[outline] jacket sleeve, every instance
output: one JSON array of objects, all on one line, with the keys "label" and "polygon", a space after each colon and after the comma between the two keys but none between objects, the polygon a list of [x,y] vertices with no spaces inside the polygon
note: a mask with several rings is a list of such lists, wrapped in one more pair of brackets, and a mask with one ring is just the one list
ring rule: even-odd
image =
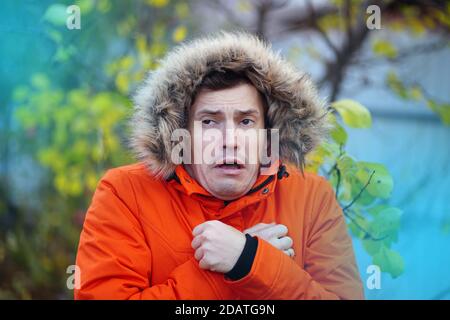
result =
[{"label": "jacket sleeve", "polygon": [[241,299],[364,299],[362,286],[355,260],[351,239],[348,234],[346,224],[340,206],[336,200],[334,191],[326,179],[321,178],[322,185],[319,189],[322,195],[315,199],[319,204],[317,211],[312,217],[307,244],[305,249],[305,268],[301,267],[291,258],[261,238],[258,238],[258,247],[250,273],[243,278],[236,281],[223,279],[235,292],[239,292]]},{"label": "jacket sleeve", "polygon": [[151,251],[147,244],[139,221],[136,215],[138,210],[131,184],[127,176],[116,169],[108,171],[99,184],[87,213],[80,239],[77,255],[77,265],[80,271],[80,287],[74,291],[74,299],[207,299],[216,296],[202,269],[201,270],[193,257],[174,269],[165,283],[150,286],[149,279],[151,272]]}]

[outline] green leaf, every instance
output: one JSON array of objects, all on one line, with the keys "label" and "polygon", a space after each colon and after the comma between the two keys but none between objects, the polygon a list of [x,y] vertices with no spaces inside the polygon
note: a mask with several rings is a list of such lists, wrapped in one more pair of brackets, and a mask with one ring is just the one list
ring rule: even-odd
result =
[{"label": "green leaf", "polygon": [[390,71],[387,75],[386,80],[386,82],[391,89],[398,95],[403,99],[407,99],[408,98],[408,94],[407,90],[396,74],[394,72]]},{"label": "green leaf", "polygon": [[80,11],[84,14],[86,14],[93,10],[93,6],[97,3],[91,0],[79,0],[74,3],[80,7]]},{"label": "green leaf", "polygon": [[372,123],[371,115],[367,108],[357,102],[353,100],[348,99],[345,99],[332,103],[332,107],[337,110],[345,124],[353,128],[367,128],[371,127]]},{"label": "green leaf", "polygon": [[49,6],[46,11],[44,15],[44,20],[45,20],[51,23],[56,26],[62,26],[66,24],[67,16],[68,16],[66,11],[67,7],[65,5],[61,4],[54,4],[50,6]]},{"label": "green leaf", "polygon": [[377,254],[373,255],[373,263],[379,266],[382,271],[390,274],[394,278],[396,278],[403,273],[404,269],[404,262],[401,256],[396,252],[384,246],[382,246]]},{"label": "green leaf", "polygon": [[383,242],[387,245],[389,245],[397,240],[397,235],[400,224],[401,216],[403,211],[393,207],[389,207],[376,213],[374,220],[370,224],[369,231],[372,236],[378,239],[383,239]]},{"label": "green leaf", "polygon": [[380,250],[381,248],[383,243],[380,241],[375,241],[371,239],[363,239],[362,242],[364,248],[369,255],[373,256],[377,254]]},{"label": "green leaf", "polygon": [[34,88],[42,90],[46,89],[50,86],[50,82],[48,78],[45,74],[39,73],[35,74],[34,74],[31,79],[31,82]]},{"label": "green leaf", "polygon": [[346,202],[350,202],[360,189],[359,187],[355,185],[355,181],[357,182],[354,176],[357,172],[358,168],[355,162],[349,155],[345,154],[341,156],[336,160],[337,167],[341,175],[340,184],[339,195],[339,199]]},{"label": "green leaf", "polygon": [[346,131],[345,130],[341,125],[337,124],[331,131],[330,134],[333,140],[340,145],[345,145],[347,141],[348,136]]},{"label": "green leaf", "polygon": [[438,114],[445,125],[450,125],[450,104],[440,104],[435,101],[431,100],[427,100],[427,106],[432,110]]},{"label": "green leaf", "polygon": [[349,228],[353,235],[357,238],[362,239],[366,236],[366,232],[363,230],[368,230],[368,221],[363,217],[355,215],[352,220],[348,225]]},{"label": "green leaf", "polygon": [[387,206],[389,205],[383,204],[379,204],[372,207],[366,209],[369,214],[373,217],[375,218],[380,212],[391,207]]},{"label": "green leaf", "polygon": [[363,162],[361,161],[357,163],[359,168],[355,176],[359,179],[359,181],[365,185],[368,181],[373,171],[374,173],[366,189],[368,193],[375,197],[385,198],[389,198],[391,194],[393,187],[393,180],[385,166],[381,164],[375,163]]},{"label": "green leaf", "polygon": [[331,138],[339,145],[345,145],[347,141],[347,133],[343,127],[339,124],[336,118],[332,113],[328,113],[327,116],[327,120],[332,126],[330,133]]},{"label": "green leaf", "polygon": [[321,156],[324,158],[335,158],[338,156],[339,152],[339,147],[337,144],[324,141],[317,149],[318,152],[320,156]]},{"label": "green leaf", "polygon": [[[341,180],[339,192],[339,199],[340,201],[349,202],[352,200],[352,186],[351,179],[345,177],[342,179],[341,177]],[[336,181],[333,182],[336,183]],[[334,174],[333,177],[335,176]]]},{"label": "green leaf", "polygon": [[355,174],[357,172],[358,168],[355,161],[349,156],[349,155],[345,154],[343,155],[337,159],[337,166],[343,176],[351,176]]},{"label": "green leaf", "polygon": [[13,100],[17,102],[21,102],[25,101],[28,96],[29,92],[29,91],[28,87],[24,86],[19,86],[15,88],[13,92]]},{"label": "green leaf", "polygon": [[355,201],[353,205],[366,206],[370,205],[375,199],[372,195],[368,193],[367,189],[361,191],[365,185],[359,181],[354,175],[348,175],[341,177],[341,190],[339,196],[339,200],[343,201],[347,203],[355,199]]},{"label": "green leaf", "polygon": [[360,194],[359,198],[354,202],[357,204],[363,206],[367,206],[373,203],[373,202],[376,198],[367,191],[367,189],[361,192],[364,186],[361,182],[356,179],[358,178],[355,178],[351,181],[353,181],[352,186],[352,196],[353,198]]}]

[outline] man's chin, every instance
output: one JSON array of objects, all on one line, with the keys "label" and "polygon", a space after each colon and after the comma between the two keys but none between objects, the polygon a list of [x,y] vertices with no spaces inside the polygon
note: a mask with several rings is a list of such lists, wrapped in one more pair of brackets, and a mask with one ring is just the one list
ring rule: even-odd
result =
[{"label": "man's chin", "polygon": [[234,200],[243,196],[247,192],[246,188],[242,188],[242,186],[233,184],[229,184],[225,183],[222,186],[222,182],[221,185],[217,186],[217,184],[215,190],[212,190],[212,195],[219,199],[228,201],[230,200]]},{"label": "man's chin", "polygon": [[216,167],[212,168],[212,173],[216,176],[220,177],[221,178],[228,178],[241,179],[247,172],[248,171],[244,168],[234,167],[229,167],[223,166],[225,167]]}]

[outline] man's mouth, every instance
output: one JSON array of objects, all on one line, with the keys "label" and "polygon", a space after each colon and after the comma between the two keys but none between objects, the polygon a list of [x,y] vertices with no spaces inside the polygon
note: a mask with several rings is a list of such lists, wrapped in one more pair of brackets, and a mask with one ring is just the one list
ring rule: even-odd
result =
[{"label": "man's mouth", "polygon": [[239,161],[235,159],[231,160],[227,160],[229,161],[224,160],[222,164],[218,164],[213,168],[220,170],[221,173],[228,175],[237,175],[241,173],[245,166],[244,165],[242,161]]},{"label": "man's mouth", "polygon": [[216,166],[216,168],[227,169],[239,169],[243,168],[243,166],[238,164],[223,164]]}]

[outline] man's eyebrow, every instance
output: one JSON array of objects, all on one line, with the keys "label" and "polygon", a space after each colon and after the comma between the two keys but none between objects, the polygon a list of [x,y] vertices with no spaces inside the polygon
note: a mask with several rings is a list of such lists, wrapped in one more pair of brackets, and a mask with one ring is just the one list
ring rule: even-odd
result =
[{"label": "man's eyebrow", "polygon": [[[212,109],[206,109],[196,112],[195,116],[199,117],[205,115],[217,115],[223,113],[223,111],[222,110]],[[259,115],[259,111],[255,109],[247,109],[245,110],[238,110],[235,112],[241,116],[250,115]]]},{"label": "man's eyebrow", "polygon": [[214,109],[204,109],[206,110],[202,110],[198,111],[195,115],[197,116],[208,115],[216,115],[220,113],[222,113],[222,111]]},{"label": "man's eyebrow", "polygon": [[241,115],[259,115],[259,111],[255,109],[248,109],[246,110],[238,110],[237,113]]}]

